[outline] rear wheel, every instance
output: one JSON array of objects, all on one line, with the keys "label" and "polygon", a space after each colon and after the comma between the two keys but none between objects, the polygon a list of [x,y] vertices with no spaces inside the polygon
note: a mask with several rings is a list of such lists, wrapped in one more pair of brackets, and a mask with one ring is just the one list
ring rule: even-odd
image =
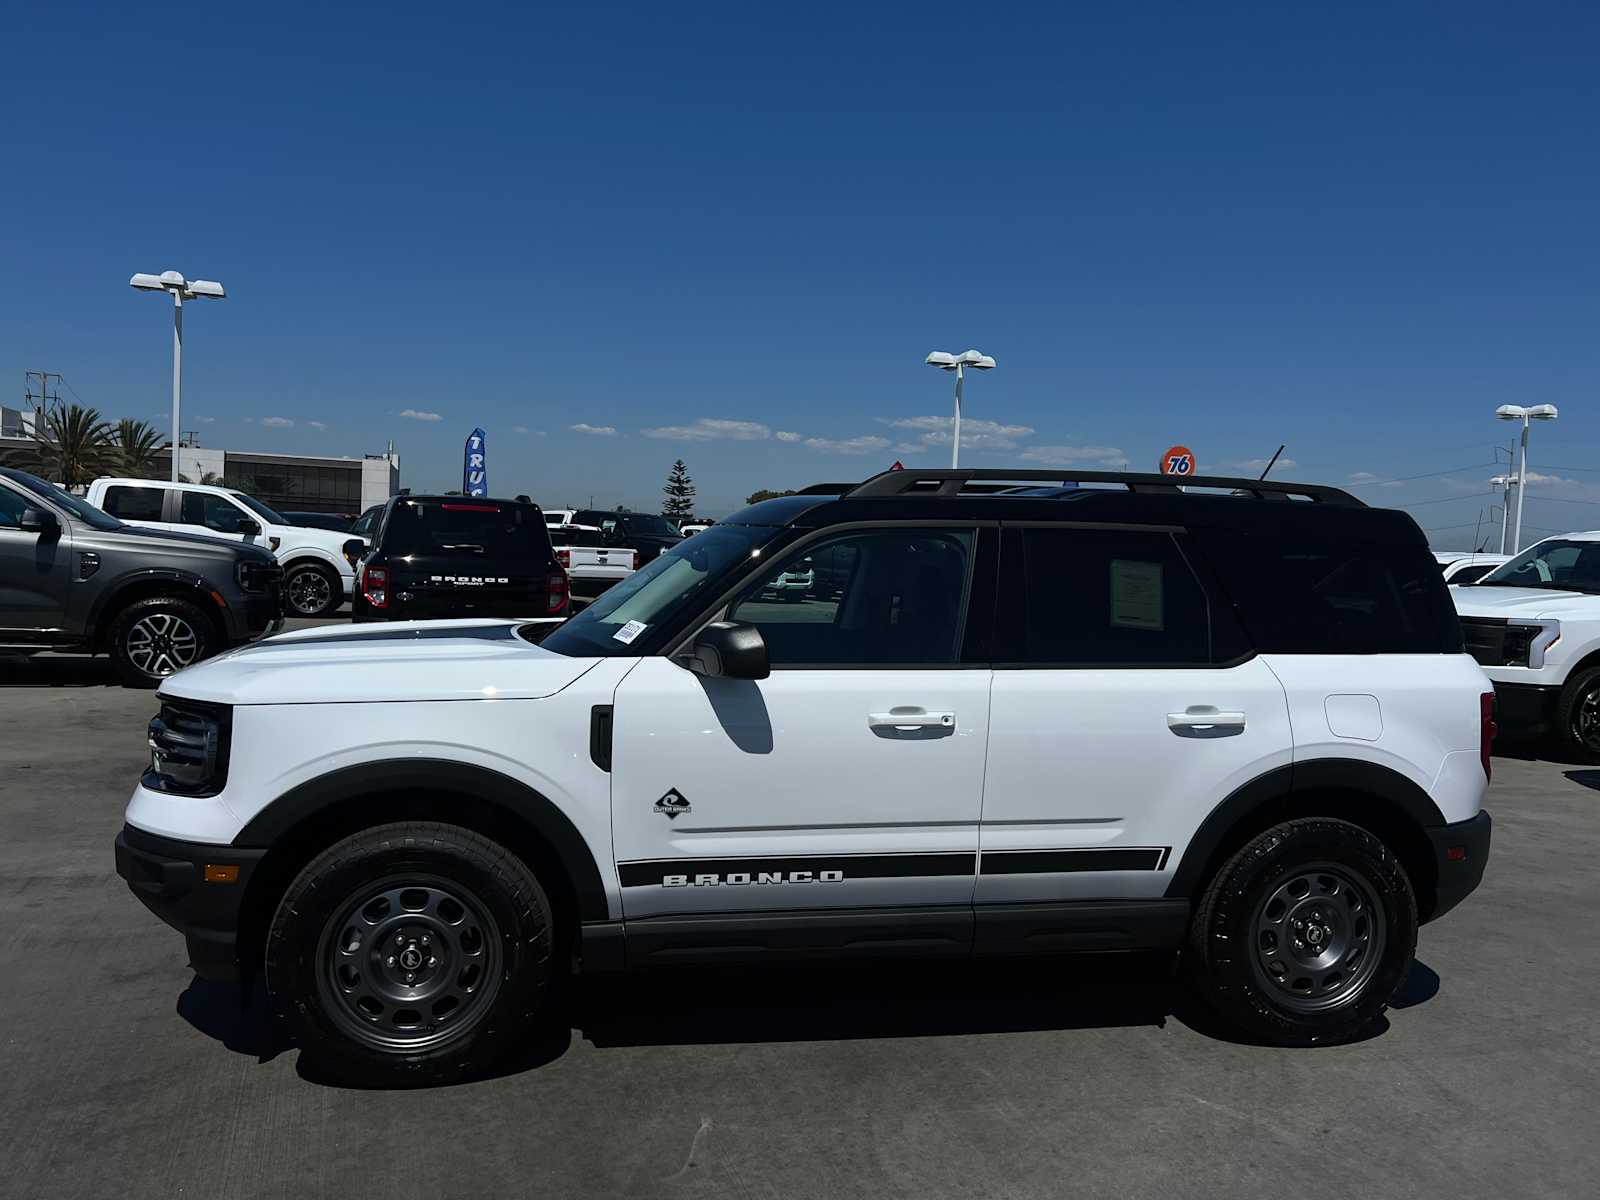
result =
[{"label": "rear wheel", "polygon": [[1306,1045],[1358,1038],[1376,1022],[1411,967],[1418,921],[1411,881],[1384,842],[1359,826],[1329,818],[1307,818],[1278,825],[1256,837],[1225,863],[1206,889],[1194,917],[1185,962],[1187,972],[1208,1004],[1230,1025],[1249,1036],[1286,1045]]},{"label": "rear wheel", "polygon": [[480,1071],[529,1031],[540,1010],[552,977],[553,916],[546,894],[525,864],[503,847],[467,829],[428,821],[384,825],[344,839],[313,860],[290,885],[277,910],[268,939],[265,977],[276,1008],[298,1031],[304,1051],[344,1075],[401,1082],[439,1082]]},{"label": "rear wheel", "polygon": [[131,687],[154,688],[172,674],[209,656],[218,646],[218,636],[209,615],[193,602],[174,596],[159,596],[137,601],[127,607],[113,621],[109,636],[110,657],[124,683]]},{"label": "rear wheel", "polygon": [[305,618],[329,616],[337,612],[343,602],[342,582],[333,570],[322,564],[308,562],[291,566],[285,578],[285,594],[288,607],[294,616]]}]

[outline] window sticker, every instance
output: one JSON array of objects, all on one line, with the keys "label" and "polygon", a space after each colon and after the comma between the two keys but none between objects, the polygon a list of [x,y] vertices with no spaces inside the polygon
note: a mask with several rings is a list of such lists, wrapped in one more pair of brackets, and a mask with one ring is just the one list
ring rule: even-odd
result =
[{"label": "window sticker", "polygon": [[1110,563],[1110,622],[1111,626],[1156,631],[1164,631],[1163,616],[1162,565],[1158,562],[1148,562],[1114,559]]},{"label": "window sticker", "polygon": [[630,620],[625,624],[613,635],[613,639],[624,644],[630,644],[649,627],[646,623],[635,620]]}]

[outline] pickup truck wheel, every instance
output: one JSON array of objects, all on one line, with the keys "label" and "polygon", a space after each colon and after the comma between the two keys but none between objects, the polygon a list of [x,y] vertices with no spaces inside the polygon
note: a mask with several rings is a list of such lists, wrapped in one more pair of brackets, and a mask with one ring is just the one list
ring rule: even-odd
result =
[{"label": "pickup truck wheel", "polygon": [[1224,864],[1206,889],[1194,916],[1184,960],[1186,971],[1207,1003],[1226,1023],[1249,1037],[1286,1046],[1345,1042],[1363,1035],[1376,1023],[1410,968],[1415,948],[1418,919],[1411,883],[1400,863],[1380,839],[1358,826],[1327,817],[1286,821],[1257,836]]},{"label": "pickup truck wheel", "polygon": [[277,1012],[295,1027],[304,1051],[342,1076],[395,1083],[438,1083],[481,1071],[529,1033],[551,982],[554,919],[546,894],[524,862],[496,843],[464,828],[432,822],[405,822],[376,827],[340,841],[310,862],[288,888],[276,912],[267,939],[266,982]]},{"label": "pickup truck wheel", "polygon": [[307,562],[291,566],[285,578],[284,589],[288,607],[295,616],[305,618],[329,616],[337,612],[344,600],[341,580],[334,571],[322,564]]},{"label": "pickup truck wheel", "polygon": [[1589,761],[1600,761],[1600,668],[1590,668],[1574,675],[1566,684],[1561,699],[1561,733],[1568,748]]},{"label": "pickup truck wheel", "polygon": [[218,641],[214,625],[205,611],[191,601],[175,596],[158,596],[134,602],[113,619],[109,636],[109,653],[115,667],[127,687],[154,688],[177,671],[201,660],[215,651]]}]

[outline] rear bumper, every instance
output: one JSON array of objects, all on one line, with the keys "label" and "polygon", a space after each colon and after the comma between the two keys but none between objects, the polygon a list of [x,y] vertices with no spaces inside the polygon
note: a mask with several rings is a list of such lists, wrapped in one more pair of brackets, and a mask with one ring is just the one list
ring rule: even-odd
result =
[{"label": "rear bumper", "polygon": [[1452,909],[1478,887],[1484,872],[1490,848],[1492,821],[1488,811],[1481,811],[1475,816],[1465,821],[1426,830],[1433,847],[1437,872],[1434,906],[1427,920],[1436,919]]},{"label": "rear bumper", "polygon": [[1559,719],[1558,707],[1562,690],[1560,686],[1497,682],[1494,685],[1496,700],[1496,722],[1503,732],[1513,735],[1551,734],[1558,731]]},{"label": "rear bumper", "polygon": [[[114,840],[116,868],[135,896],[163,921],[184,935],[192,968],[202,978],[231,981],[240,977],[237,949],[240,909],[249,878],[266,851],[181,841],[159,837],[127,825]],[[233,882],[206,882],[205,866],[237,866],[237,879]]]}]

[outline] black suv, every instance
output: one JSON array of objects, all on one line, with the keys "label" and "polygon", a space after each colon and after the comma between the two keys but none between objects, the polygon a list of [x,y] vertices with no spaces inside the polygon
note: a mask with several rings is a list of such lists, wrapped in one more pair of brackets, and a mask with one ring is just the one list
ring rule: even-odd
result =
[{"label": "black suv", "polygon": [[370,526],[370,550],[360,537],[345,543],[346,556],[359,563],[352,613],[355,621],[436,619],[485,616],[518,618],[566,615],[569,601],[568,579],[552,548],[542,511],[531,502],[470,497],[405,495],[392,498]]},{"label": "black suv", "polygon": [[265,549],[212,538],[128,525],[48,482],[20,470],[0,467],[0,652],[29,654],[45,650],[109,654],[123,680],[131,686],[153,687],[178,670],[222,650],[282,627],[282,568]]}]

